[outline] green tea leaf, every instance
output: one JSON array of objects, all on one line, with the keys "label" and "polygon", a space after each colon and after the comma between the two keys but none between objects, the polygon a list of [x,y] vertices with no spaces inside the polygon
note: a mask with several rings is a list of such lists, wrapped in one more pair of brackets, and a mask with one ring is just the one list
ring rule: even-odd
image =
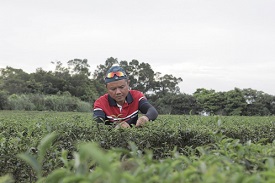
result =
[{"label": "green tea leaf", "polygon": [[54,139],[56,138],[57,134],[56,132],[53,132],[49,134],[44,137],[41,141],[38,147],[38,161],[42,166],[44,155],[45,157],[46,151],[51,145]]},{"label": "green tea leaf", "polygon": [[22,154],[18,154],[18,157],[25,161],[26,163],[30,165],[37,174],[38,177],[41,177],[41,164],[39,164],[39,162],[31,155],[27,153],[20,153]]}]

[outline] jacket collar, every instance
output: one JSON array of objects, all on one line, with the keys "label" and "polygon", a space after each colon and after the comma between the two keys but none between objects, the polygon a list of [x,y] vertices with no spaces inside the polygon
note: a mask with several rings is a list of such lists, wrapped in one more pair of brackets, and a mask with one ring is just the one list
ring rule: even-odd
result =
[{"label": "jacket collar", "polygon": [[[111,97],[110,96],[109,94],[108,97],[108,101],[110,106],[117,106],[117,104],[115,100]],[[133,102],[133,98],[130,92],[129,91],[126,97],[126,101],[128,104]]]}]

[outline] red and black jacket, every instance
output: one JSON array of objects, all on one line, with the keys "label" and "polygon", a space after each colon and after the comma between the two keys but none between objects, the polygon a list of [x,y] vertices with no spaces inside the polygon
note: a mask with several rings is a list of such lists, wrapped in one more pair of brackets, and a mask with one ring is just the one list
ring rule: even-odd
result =
[{"label": "red and black jacket", "polygon": [[130,90],[125,100],[125,103],[121,106],[116,103],[116,101],[107,94],[104,95],[95,101],[94,106],[93,115],[97,122],[104,122],[107,124],[118,123],[122,121],[126,121],[129,124],[136,124],[137,118],[138,120],[138,115],[139,111],[144,114],[150,119],[148,120],[154,120],[157,118],[158,114],[155,108],[151,105],[143,94],[142,92],[135,90]]}]

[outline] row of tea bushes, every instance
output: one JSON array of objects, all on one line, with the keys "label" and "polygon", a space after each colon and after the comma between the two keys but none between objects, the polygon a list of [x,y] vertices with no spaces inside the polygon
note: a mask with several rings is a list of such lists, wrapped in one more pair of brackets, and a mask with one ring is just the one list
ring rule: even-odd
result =
[{"label": "row of tea bushes", "polygon": [[[142,128],[118,129],[100,124],[96,124],[92,119],[92,115],[88,113],[46,112],[40,112],[0,111],[0,153],[1,157],[0,162],[1,176],[9,174],[18,182],[28,179],[37,180],[37,176],[31,167],[29,166],[17,156],[19,153],[26,152],[37,158],[39,151],[39,145],[43,137],[50,133],[54,132],[59,134],[48,148],[44,158],[49,161],[43,163],[43,177],[51,173],[51,172],[64,166],[64,162],[60,158],[63,151],[67,151],[67,157],[68,161],[73,161],[74,157],[74,152],[78,151],[77,145],[84,142],[96,142],[101,148],[106,149],[120,148],[126,151],[132,150],[128,143],[134,143],[140,153],[144,154],[147,150],[151,151],[152,158],[157,161],[163,160],[170,156],[172,151],[176,148],[178,153],[184,156],[197,155],[202,152],[199,148],[214,149],[224,140],[233,138],[234,142],[228,142],[227,146],[235,143],[237,148],[241,149],[241,145],[247,143],[261,145],[260,149],[269,149],[273,150],[271,145],[274,141],[274,117],[230,117],[212,116],[208,117],[196,116],[161,116],[155,121],[146,125]],[[257,160],[250,161],[243,157],[238,161],[246,162],[246,168],[250,171],[256,166],[247,166],[250,164],[263,167],[258,165]],[[258,156],[263,157],[261,152]],[[243,150],[247,153],[250,151]]]}]

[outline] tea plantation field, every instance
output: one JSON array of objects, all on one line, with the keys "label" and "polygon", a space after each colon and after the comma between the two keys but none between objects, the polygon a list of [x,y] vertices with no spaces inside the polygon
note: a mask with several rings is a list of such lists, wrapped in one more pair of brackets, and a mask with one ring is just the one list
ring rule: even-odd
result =
[{"label": "tea plantation field", "polygon": [[181,182],[186,183],[254,182],[260,183],[269,182],[275,182],[275,116],[264,117],[214,116],[194,116],[184,115],[180,116],[168,115],[159,116],[157,120],[149,123],[141,128],[122,129],[95,123],[92,119],[92,113],[62,112],[36,112],[14,111],[0,111],[0,183],[16,182],[83,183],[89,182],[106,183],[126,182],[173,183]]}]

